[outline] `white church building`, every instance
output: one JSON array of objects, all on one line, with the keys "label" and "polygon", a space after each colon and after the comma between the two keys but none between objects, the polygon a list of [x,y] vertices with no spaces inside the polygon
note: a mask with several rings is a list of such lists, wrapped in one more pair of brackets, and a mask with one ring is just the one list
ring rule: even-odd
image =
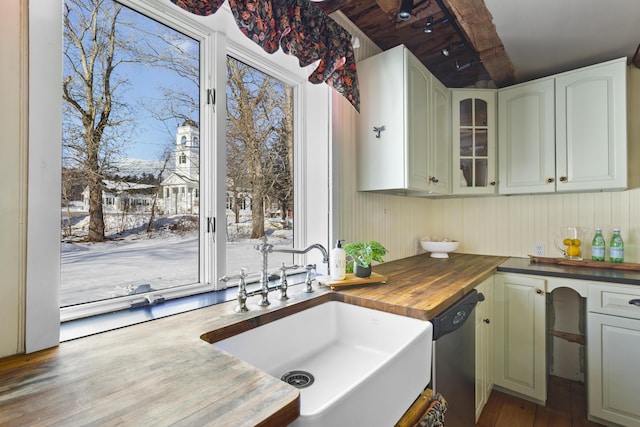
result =
[{"label": "white church building", "polygon": [[173,161],[173,171],[161,184],[162,213],[166,215],[179,214],[199,214],[199,128],[193,120],[186,120],[177,130]]}]

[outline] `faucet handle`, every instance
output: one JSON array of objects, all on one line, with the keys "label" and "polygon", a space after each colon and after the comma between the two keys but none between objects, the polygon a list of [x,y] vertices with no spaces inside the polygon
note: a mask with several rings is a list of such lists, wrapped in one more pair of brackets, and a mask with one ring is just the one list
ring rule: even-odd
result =
[{"label": "faucet handle", "polygon": [[312,272],[313,270],[315,274],[316,266],[316,264],[309,264],[305,266],[305,267],[307,271],[306,276],[305,282],[306,284],[306,291],[304,292],[310,293],[314,292],[313,288],[312,287],[312,283],[315,277],[312,277]]},{"label": "faucet handle", "polygon": [[280,300],[288,300],[289,298],[287,294],[288,285],[286,271],[292,269],[297,268],[297,265],[286,266],[284,261],[279,269],[281,271],[280,282],[279,288],[281,292]]},{"label": "faucet handle", "polygon": [[273,248],[273,245],[268,243],[268,241],[266,235],[261,238],[261,243],[255,245],[255,249],[260,252],[265,254],[268,253],[272,252]]},{"label": "faucet handle", "polygon": [[296,264],[290,266],[286,266],[284,261],[279,269],[283,275],[287,270],[298,269],[300,266]]},{"label": "faucet handle", "polygon": [[219,281],[228,282],[229,280],[238,279],[245,279],[248,275],[248,271],[249,269],[243,266],[240,270],[240,274],[228,276],[228,275],[223,276],[218,279]]}]

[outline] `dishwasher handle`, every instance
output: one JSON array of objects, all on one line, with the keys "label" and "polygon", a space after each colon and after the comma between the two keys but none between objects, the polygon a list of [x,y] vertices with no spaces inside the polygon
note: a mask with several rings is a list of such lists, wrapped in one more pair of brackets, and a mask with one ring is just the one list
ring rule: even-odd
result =
[{"label": "dishwasher handle", "polygon": [[482,294],[478,293],[476,289],[474,289],[452,305],[443,312],[432,319],[431,320],[433,328],[433,339],[434,341],[445,335],[455,331],[463,326],[463,325],[471,316],[475,307],[479,300],[480,294],[484,298]]}]

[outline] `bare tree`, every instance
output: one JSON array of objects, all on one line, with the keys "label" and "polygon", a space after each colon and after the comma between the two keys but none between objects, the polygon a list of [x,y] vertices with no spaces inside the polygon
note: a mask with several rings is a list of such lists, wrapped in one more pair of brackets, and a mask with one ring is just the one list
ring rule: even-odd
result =
[{"label": "bare tree", "polygon": [[64,69],[63,94],[65,117],[63,128],[63,137],[66,161],[84,172],[89,192],[89,241],[104,241],[105,227],[102,201],[103,195],[103,181],[107,174],[114,171],[114,161],[134,136],[137,115],[124,96],[126,88],[130,82],[126,77],[131,68],[125,68],[128,63],[166,69],[170,74],[181,76],[181,85],[160,89],[166,101],[149,102],[149,98],[139,101],[138,105],[155,105],[155,117],[174,124],[166,126],[172,136],[175,131],[175,125],[182,122],[198,109],[199,55],[196,43],[184,43],[185,38],[180,38],[176,32],[150,20],[144,26],[129,18],[133,12],[113,0],[65,0],[64,21]]},{"label": "bare tree", "polygon": [[150,215],[148,223],[147,222],[146,232],[150,234],[153,229],[153,223],[154,223],[157,210],[157,199],[159,195],[158,190],[162,181],[162,178],[171,157],[171,152],[167,149],[164,153],[164,160],[157,177],[156,182],[156,190],[153,195],[151,208],[150,211]]},{"label": "bare tree", "polygon": [[[232,180],[244,178],[250,186],[252,205],[252,229],[251,238],[258,238],[264,235],[265,200],[271,195],[274,187],[274,170],[282,170],[274,160],[280,156],[274,156],[272,150],[281,137],[285,103],[283,84],[269,76],[233,59],[227,59],[227,139],[228,173]],[[237,186],[242,181],[231,184]]]},{"label": "bare tree", "polygon": [[125,122],[123,110],[114,108],[118,102],[117,94],[120,87],[125,84],[126,80],[118,78],[115,73],[117,67],[130,60],[124,52],[129,51],[119,38],[116,23],[123,6],[109,0],[67,0],[65,4],[64,17],[64,36],[65,76],[63,83],[63,98],[66,112],[76,119],[65,127],[65,147],[70,150],[77,165],[84,170],[89,190],[89,241],[98,242],[104,240],[105,234],[102,199],[104,173],[108,169],[110,157],[117,148],[114,130]]}]

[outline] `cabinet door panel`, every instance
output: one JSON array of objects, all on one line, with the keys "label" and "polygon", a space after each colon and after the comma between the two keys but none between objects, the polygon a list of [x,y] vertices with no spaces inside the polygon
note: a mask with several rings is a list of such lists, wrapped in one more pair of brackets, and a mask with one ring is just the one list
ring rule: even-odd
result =
[{"label": "cabinet door panel", "polygon": [[484,300],[479,303],[475,309],[476,335],[476,347],[475,351],[476,369],[476,381],[475,385],[476,401],[476,421],[477,421],[490,395],[493,385],[493,295],[494,277],[490,277],[475,288],[484,295]]},{"label": "cabinet door panel", "polygon": [[596,189],[625,188],[627,179],[626,94],[626,69],[623,62],[614,62],[563,74],[556,78],[556,108],[557,112],[556,135],[556,173],[558,178],[557,191],[570,191]]},{"label": "cabinet door panel", "polygon": [[[358,67],[362,109],[358,122],[358,139],[356,156],[358,160],[357,183],[359,191],[403,188],[407,186],[405,171],[406,145],[405,130],[407,126],[405,111],[405,73],[403,49],[394,49],[387,52],[385,56],[377,55],[359,63]],[[373,128],[385,127],[379,134]]]},{"label": "cabinet door panel", "polygon": [[409,159],[408,180],[410,188],[427,190],[429,184],[428,167],[428,155],[429,123],[428,119],[430,100],[429,93],[430,77],[423,65],[412,55],[407,55],[407,71],[408,87],[406,88],[408,100],[408,108],[407,112],[410,116],[408,123],[408,137]]},{"label": "cabinet door panel", "polygon": [[465,89],[461,90],[454,90],[452,94],[452,166],[452,194],[493,194],[496,190],[495,166],[496,158],[496,114],[495,91],[483,90]]},{"label": "cabinet door panel", "polygon": [[430,120],[432,135],[429,154],[429,192],[436,194],[449,194],[451,186],[451,178],[450,174],[451,166],[451,132],[450,111],[451,107],[449,90],[432,76],[431,81],[431,120]]},{"label": "cabinet door panel", "polygon": [[498,95],[499,137],[499,190],[501,194],[538,193],[555,191],[555,126],[554,79],[547,79],[503,90]]},{"label": "cabinet door panel", "polygon": [[495,327],[494,331],[495,351],[494,380],[495,384],[518,393],[528,396],[541,402],[546,401],[546,322],[545,311],[546,307],[545,292],[546,282],[542,279],[501,274],[496,276],[495,289]]},{"label": "cabinet door panel", "polygon": [[589,313],[588,318],[588,382],[589,413],[593,416],[627,426],[640,426],[640,407],[637,400],[640,395],[640,371],[638,367],[638,355],[640,355],[640,320]]}]

